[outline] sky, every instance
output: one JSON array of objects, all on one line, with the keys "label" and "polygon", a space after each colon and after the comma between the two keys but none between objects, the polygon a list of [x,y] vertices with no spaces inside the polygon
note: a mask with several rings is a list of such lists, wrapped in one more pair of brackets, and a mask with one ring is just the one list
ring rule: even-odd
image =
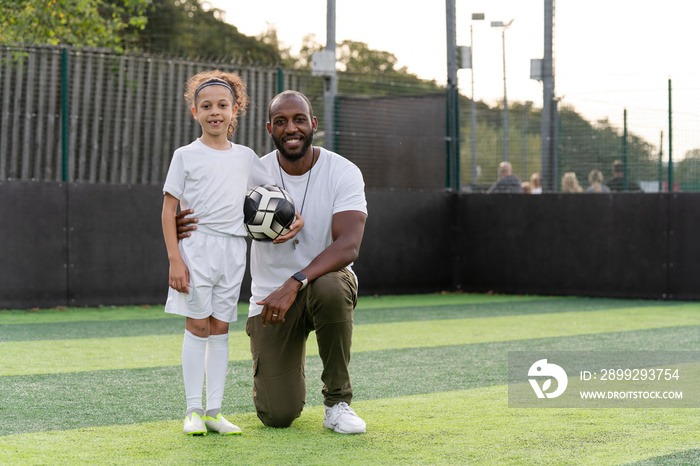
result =
[{"label": "sky", "polygon": [[[591,121],[606,118],[617,127],[622,128],[623,112],[627,108],[629,130],[658,146],[663,131],[664,153],[668,152],[668,87],[670,78],[672,86],[674,160],[682,157],[686,150],[700,147],[700,64],[696,50],[700,44],[700,2],[688,0],[555,0],[554,35],[555,95]],[[506,89],[508,103],[532,101],[536,107],[542,107],[542,84],[530,78],[530,59],[544,57],[544,0],[456,0],[457,44],[473,47],[473,68],[458,71],[459,88],[462,94],[471,98],[472,71],[474,82],[474,98],[495,105],[503,101],[503,30],[489,26],[492,21],[514,21],[505,32]],[[336,0],[336,42],[348,39],[367,43],[371,49],[389,51],[397,57],[399,67],[406,66],[408,71],[443,84],[447,78],[445,1],[439,0]],[[225,20],[247,35],[255,36],[266,30],[269,24],[276,28],[280,41],[297,53],[304,35],[313,33],[320,44],[326,43],[326,0],[309,0],[293,3],[277,0],[204,0],[214,7],[226,11]],[[472,21],[472,13],[484,13],[485,21]]]}]

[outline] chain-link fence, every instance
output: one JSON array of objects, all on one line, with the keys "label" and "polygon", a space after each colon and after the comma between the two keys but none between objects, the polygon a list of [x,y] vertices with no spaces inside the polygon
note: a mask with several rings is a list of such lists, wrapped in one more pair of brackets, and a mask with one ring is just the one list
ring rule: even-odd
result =
[{"label": "chain-link fence", "polygon": [[[183,100],[184,84],[190,76],[200,71],[213,68],[238,72],[246,83],[251,102],[247,114],[240,119],[233,141],[252,147],[261,154],[271,149],[271,142],[265,133],[267,103],[277,91],[278,73],[276,69],[246,68],[218,63],[201,63],[128,54],[124,55],[105,52],[48,47],[20,49],[6,47],[1,49],[0,88],[2,92],[2,125],[0,129],[0,179],[133,184],[159,184],[164,179],[172,153],[178,147],[189,143],[202,133]],[[302,87],[295,75],[284,76],[287,86]]]},{"label": "chain-link fence", "polygon": [[[184,82],[192,75],[207,68],[238,72],[246,83],[251,102],[247,114],[241,117],[233,141],[251,147],[261,156],[274,148],[265,128],[268,101],[282,89],[296,89],[308,95],[320,124],[315,143],[324,144],[329,136],[324,131],[324,79],[304,70],[288,70],[266,67],[246,67],[223,62],[198,62],[133,54],[54,47],[0,47],[0,180],[65,181],[128,184],[161,184],[174,150],[198,137],[201,131],[182,99]],[[333,147],[359,165],[371,187],[445,189],[446,141],[445,89],[435,83],[397,74],[339,74]],[[604,184],[613,183],[612,162],[621,160],[624,185],[650,192],[667,191],[669,182],[679,191],[700,191],[700,133],[694,129],[700,124],[700,108],[694,107],[692,91],[679,89],[673,92],[673,100],[685,104],[680,111],[670,112],[668,106],[653,108],[631,104],[626,107],[604,102],[586,102],[586,114],[608,116],[594,120],[579,111],[576,102],[559,101],[556,179],[549,183],[559,192],[564,173],[574,173],[583,191],[590,186],[589,173],[600,170]],[[460,164],[462,190],[482,193],[497,180],[498,163],[508,159],[515,174],[524,182],[541,169],[541,110],[531,103],[511,102],[508,113],[508,135],[503,135],[504,119],[502,108],[460,98]],[[669,151],[674,162],[669,171]]]},{"label": "chain-link fence", "polygon": [[[696,89],[678,89],[672,91],[671,101],[683,104],[683,110],[673,110],[674,105],[639,105],[639,99],[631,100],[628,106],[602,101],[576,103],[562,99],[558,104],[557,118],[558,135],[556,170],[559,177],[550,184],[557,187],[556,191],[565,191],[561,181],[566,173],[573,173],[583,192],[594,184],[591,172],[599,171],[604,185],[623,186],[622,190],[641,190],[645,192],[667,192],[670,181],[675,191],[700,191],[700,106]],[[484,105],[476,105],[477,120],[475,140],[471,139],[472,132],[470,127],[471,107],[468,101],[461,106],[462,133],[461,160],[463,186],[482,192],[496,181],[499,162],[506,160],[512,164],[514,174],[526,183],[541,168],[540,119],[541,110],[528,103],[517,102],[510,105],[508,116],[508,153],[504,155],[503,108],[490,108]],[[616,180],[613,166],[616,160],[622,163],[618,175],[622,180]],[[650,94],[668,93],[661,82],[659,89],[646,91]],[[673,160],[669,173],[669,154]]]},{"label": "chain-link fence", "polygon": [[[260,156],[272,150],[272,142],[266,132],[267,106],[272,97],[283,89],[296,89],[308,95],[320,122],[316,142],[324,144],[324,78],[311,76],[309,71],[285,70],[276,68],[246,67],[219,62],[197,62],[140,55],[54,47],[4,48],[0,49],[1,126],[0,131],[0,180],[21,180],[132,184],[159,184],[163,181],[173,150],[199,137],[201,130],[186,106],[182,97],[186,80],[199,71],[213,69],[238,73],[246,83],[250,101],[247,114],[241,116],[233,141],[253,148]],[[362,76],[344,74],[339,81],[339,93],[366,99],[379,96],[402,96],[430,91],[441,93],[439,86],[414,79],[411,83],[395,79],[382,82]],[[336,143],[357,137],[359,121],[378,111],[382,102],[367,100],[368,104],[352,115],[346,114],[344,130],[335,132]],[[384,122],[406,115],[402,108],[393,109],[390,101],[385,101]],[[391,134],[376,128],[372,137],[393,138]],[[443,165],[442,154],[438,154],[436,164]]]}]

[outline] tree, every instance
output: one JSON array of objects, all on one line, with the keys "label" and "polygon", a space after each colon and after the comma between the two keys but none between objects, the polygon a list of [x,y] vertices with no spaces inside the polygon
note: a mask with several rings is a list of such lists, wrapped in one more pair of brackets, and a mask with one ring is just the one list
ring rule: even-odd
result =
[{"label": "tree", "polygon": [[124,0],[116,1],[94,0],[0,0],[0,43],[14,44],[67,45],[78,47],[105,48],[122,51],[135,39],[136,35],[146,24],[145,10],[150,0]]},{"label": "tree", "polygon": [[311,69],[312,63],[312,54],[325,48],[316,39],[315,34],[305,34],[302,39],[302,44],[300,48],[299,54],[296,58],[296,62],[295,67],[302,69]]},{"label": "tree", "polygon": [[285,45],[279,40],[276,29],[273,24],[267,23],[267,30],[259,34],[256,38],[259,42],[271,47],[278,51],[280,58],[280,65],[287,68],[294,68],[296,61],[291,52],[291,47]]},{"label": "tree", "polygon": [[[346,94],[373,96],[442,92],[442,88],[435,82],[422,79],[416,75],[408,72],[406,67],[396,68],[398,60],[391,52],[370,49],[367,43],[350,40],[346,40],[337,45],[337,60],[339,67],[339,93]],[[315,36],[311,34],[304,36],[298,57],[296,57],[296,69],[310,69],[312,65],[312,56],[314,52],[322,50],[323,46],[317,42]]]},{"label": "tree", "polygon": [[697,181],[700,180],[700,149],[693,149],[686,152],[685,157],[674,166],[674,175],[675,181],[681,183],[681,190],[684,191],[696,190],[700,189],[700,183]]},{"label": "tree", "polygon": [[[560,123],[560,173],[571,171],[576,172],[580,179],[585,180],[592,169],[600,169],[608,179],[611,175],[611,168],[613,161],[617,159],[622,160],[626,157],[623,142],[623,131],[612,124],[607,118],[591,123],[576,112],[573,106],[563,104],[559,111]],[[627,146],[626,151],[627,157],[628,175],[633,181],[646,180],[654,180],[658,178],[658,158],[652,145],[637,135],[630,132],[627,136]]]},{"label": "tree", "polygon": [[396,71],[395,67],[398,61],[395,55],[389,52],[370,49],[367,43],[349,40],[345,40],[338,45],[338,61],[347,73],[365,74],[386,73],[392,74],[397,73],[406,73],[406,67]]},{"label": "tree", "polygon": [[281,57],[276,40],[276,31],[274,35],[274,41],[271,34],[264,35],[264,41],[240,33],[236,27],[225,22],[225,13],[218,9],[205,10],[199,0],[153,0],[147,14],[148,23],[140,35],[140,43],[143,50],[148,52],[171,55],[189,59],[223,61],[244,64],[277,65],[281,63]]},{"label": "tree", "polygon": [[684,159],[693,159],[700,160],[700,149],[696,148],[697,149],[692,149],[686,152],[685,155]]}]

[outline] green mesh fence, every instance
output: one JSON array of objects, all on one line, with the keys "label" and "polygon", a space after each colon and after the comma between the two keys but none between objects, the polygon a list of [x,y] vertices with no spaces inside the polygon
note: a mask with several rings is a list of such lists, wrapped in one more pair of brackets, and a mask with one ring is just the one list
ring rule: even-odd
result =
[{"label": "green mesh fence", "polygon": [[[173,150],[197,137],[200,131],[181,98],[185,79],[201,70],[215,68],[239,73],[248,86],[251,103],[247,114],[242,116],[233,141],[251,147],[261,156],[274,148],[265,128],[268,101],[281,89],[297,89],[309,96],[320,124],[316,139],[317,144],[331,145],[360,165],[369,187],[433,189],[445,189],[446,143],[445,87],[398,73],[347,74],[339,72],[333,134],[325,134],[324,77],[312,76],[310,71],[246,66],[216,62],[198,62],[133,54],[116,54],[103,51],[68,49],[67,67],[62,64],[64,49],[56,47],[0,47],[0,180],[68,181],[127,184],[161,184]],[[560,192],[564,174],[574,174],[582,191],[590,187],[589,176],[596,169],[603,176],[603,184],[613,184],[613,162],[622,162],[623,186],[648,192],[669,191],[669,182],[675,191],[700,191],[700,134],[695,129],[700,123],[700,111],[696,89],[673,89],[671,111],[665,82],[658,87],[630,97],[630,105],[622,106],[604,100],[558,101],[556,171],[550,185]],[[497,180],[499,163],[508,159],[515,175],[524,182],[541,169],[541,109],[535,102],[509,102],[508,135],[503,134],[503,107],[478,102],[473,106],[465,96],[460,97],[460,151],[459,170],[462,191],[483,192]],[[642,105],[646,94],[657,97]]]}]

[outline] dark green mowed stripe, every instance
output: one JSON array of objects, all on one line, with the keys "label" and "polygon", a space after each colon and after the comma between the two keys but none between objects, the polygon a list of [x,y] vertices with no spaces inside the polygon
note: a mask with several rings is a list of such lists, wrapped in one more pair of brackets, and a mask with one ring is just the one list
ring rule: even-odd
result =
[{"label": "dark green mowed stripe", "polygon": [[[435,347],[361,352],[352,356],[351,370],[356,401],[477,388],[507,383],[507,353],[511,351],[534,350],[542,351],[587,350],[661,350],[665,351],[700,350],[700,326],[691,326],[566,337]],[[0,381],[0,435],[107,425],[125,424],[176,419],[182,415],[184,408],[184,392],[180,366],[154,368],[2,377]],[[226,415],[253,411],[251,365],[249,361],[230,362],[223,410]],[[315,356],[307,359],[308,405],[321,404],[320,360]]]},{"label": "dark green mowed stripe", "polygon": [[409,321],[441,320],[524,315],[545,314],[568,312],[582,312],[660,306],[669,307],[688,304],[684,302],[674,302],[650,300],[629,300],[598,298],[547,298],[549,299],[466,304],[394,308],[359,309],[355,310],[355,324],[385,323]]},{"label": "dark green mowed stripe", "polygon": [[628,464],[628,466],[662,466],[685,465],[696,465],[700,464],[700,449],[693,449],[673,454],[656,457]]},{"label": "dark green mowed stripe", "polygon": [[[3,394],[0,404],[0,435],[49,430],[60,430],[96,426],[113,425],[176,419],[184,415],[185,400],[181,368],[176,366],[143,369],[96,371],[4,377],[0,378]],[[254,410],[251,397],[252,383],[250,363],[240,361],[230,363],[226,391],[225,406],[228,412],[249,412]]]},{"label": "dark green mowed stripe", "polygon": [[16,324],[0,325],[0,342],[21,341],[52,340],[78,339],[87,338],[103,338],[156,335],[168,335],[184,333],[185,322],[184,318],[130,320],[96,321],[64,322],[33,324]]},{"label": "dark green mowed stripe", "polygon": [[[593,311],[656,306],[662,304],[669,307],[685,304],[680,302],[667,302],[643,300],[624,300],[589,298],[555,298],[549,299],[485,303],[440,305],[425,307],[366,309],[355,310],[355,325],[382,323],[473,318]],[[76,339],[81,338],[119,337],[181,334],[184,330],[184,318],[169,318],[66,322],[15,324],[0,325],[0,342],[18,341]],[[238,321],[231,324],[230,332],[244,331],[246,316],[240,315]]]}]

